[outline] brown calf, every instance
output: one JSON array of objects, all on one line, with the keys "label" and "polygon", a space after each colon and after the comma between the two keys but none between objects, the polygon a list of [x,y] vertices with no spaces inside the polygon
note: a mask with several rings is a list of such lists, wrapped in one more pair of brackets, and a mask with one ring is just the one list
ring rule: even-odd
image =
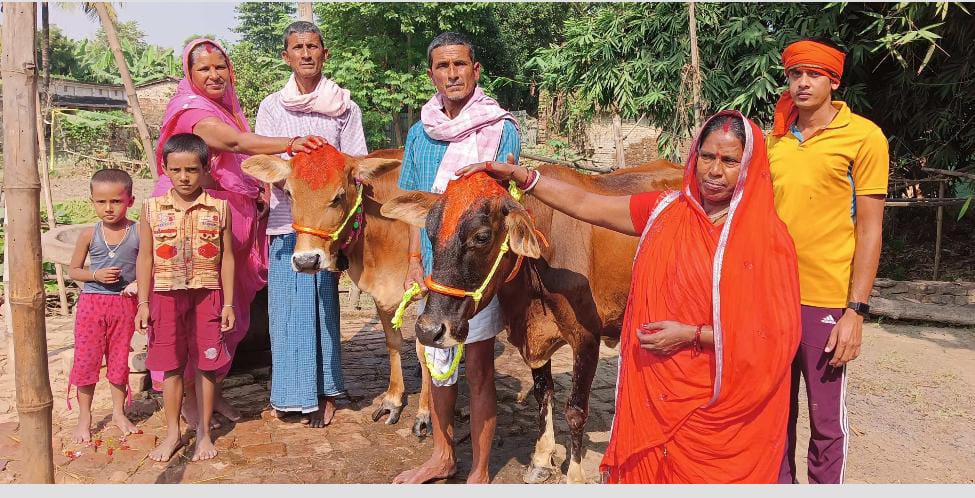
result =
[{"label": "brown calf", "polygon": [[[403,295],[408,259],[408,227],[401,222],[382,216],[379,209],[384,201],[404,192],[396,187],[403,150],[380,150],[359,158],[344,155],[329,145],[310,154],[299,154],[289,162],[277,156],[258,155],[245,160],[242,166],[247,173],[264,182],[273,183],[284,181],[284,187],[291,197],[293,218],[297,234],[292,264],[296,271],[312,273],[325,270],[338,272],[342,258],[347,258],[349,275],[358,288],[372,295],[384,331],[390,364],[389,385],[380,407],[373,414],[374,421],[388,414],[386,424],[396,424],[404,407],[404,384],[400,352],[402,344],[402,331],[392,329],[391,319]],[[429,395],[426,368],[421,366],[424,378],[413,433],[422,438],[430,428]],[[356,217],[348,217],[362,188],[362,209],[361,232],[356,236]],[[338,231],[337,239],[330,236]]]},{"label": "brown calf", "polygon": [[[553,475],[555,442],[552,415],[553,384],[550,358],[557,349],[567,343],[573,350],[572,390],[564,412],[571,431],[571,453],[567,482],[586,482],[582,467],[584,429],[588,416],[589,394],[598,359],[599,339],[603,338],[614,345],[618,340],[631,277],[631,266],[638,239],[584,223],[552,209],[527,195],[521,205],[505,193],[485,187],[483,173],[460,180],[471,185],[447,190],[442,196],[412,192],[385,203],[382,213],[420,227],[425,226],[433,239],[434,259],[432,277],[435,282],[459,289],[474,290],[485,281],[507,234],[511,249],[486,288],[480,306],[485,305],[498,294],[511,341],[531,368],[534,382],[532,391],[539,404],[540,435],[524,481],[530,483],[543,482]],[[609,195],[623,195],[680,187],[681,167],[664,160],[604,175],[587,176],[563,167],[547,166],[540,169],[543,176],[557,178],[591,191]],[[472,299],[429,293],[427,305],[416,324],[417,339],[427,346],[445,347],[464,342],[467,335],[466,321],[478,310]],[[485,192],[472,200],[470,191]],[[525,257],[519,270],[516,263],[519,256]],[[441,237],[445,225],[451,237]],[[453,196],[464,200],[459,204]]]}]

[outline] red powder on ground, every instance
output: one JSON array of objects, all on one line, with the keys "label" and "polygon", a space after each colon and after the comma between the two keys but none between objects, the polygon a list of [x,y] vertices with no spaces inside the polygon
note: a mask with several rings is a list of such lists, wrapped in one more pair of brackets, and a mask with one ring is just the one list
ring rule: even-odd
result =
[{"label": "red powder on ground", "polygon": [[292,172],[291,177],[306,182],[309,188],[313,190],[319,190],[340,176],[344,170],[346,157],[329,143],[309,153],[300,152],[294,156],[291,161]]},{"label": "red powder on ground", "polygon": [[477,200],[486,199],[494,199],[503,197],[509,194],[499,183],[484,172],[480,172],[473,175],[449,182],[444,194],[444,206],[438,240],[442,247],[455,234],[465,213],[471,208],[478,204]]}]

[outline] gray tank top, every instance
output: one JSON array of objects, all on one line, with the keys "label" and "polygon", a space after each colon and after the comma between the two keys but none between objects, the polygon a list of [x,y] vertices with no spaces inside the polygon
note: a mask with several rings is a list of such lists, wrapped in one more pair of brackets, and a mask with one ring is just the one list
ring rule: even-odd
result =
[{"label": "gray tank top", "polygon": [[104,284],[94,281],[86,282],[81,292],[96,294],[118,294],[130,283],[136,280],[136,262],[139,248],[138,223],[133,223],[123,239],[116,247],[107,245],[102,233],[102,221],[95,224],[93,236],[89,245],[90,270],[95,271],[103,268],[116,267],[121,268],[120,280],[112,284]]}]

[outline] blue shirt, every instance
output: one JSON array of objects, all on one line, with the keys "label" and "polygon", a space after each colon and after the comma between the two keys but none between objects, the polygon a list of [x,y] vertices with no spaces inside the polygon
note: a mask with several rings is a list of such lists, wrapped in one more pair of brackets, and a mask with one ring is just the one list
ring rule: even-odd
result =
[{"label": "blue shirt", "polygon": [[[422,122],[417,122],[410,129],[407,136],[398,185],[400,189],[430,192],[441,162],[450,143],[431,139],[424,130]],[[497,161],[506,161],[508,154],[513,154],[517,162],[520,158],[521,144],[517,128],[511,121],[505,120],[503,127]],[[421,256],[425,274],[432,273],[432,246],[425,228],[420,232]]]}]

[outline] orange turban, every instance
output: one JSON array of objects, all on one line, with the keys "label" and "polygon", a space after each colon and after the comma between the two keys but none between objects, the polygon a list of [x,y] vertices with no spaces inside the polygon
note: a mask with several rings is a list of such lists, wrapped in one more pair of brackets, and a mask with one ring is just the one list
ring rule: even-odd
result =
[{"label": "orange turban", "polygon": [[[844,53],[827,45],[809,40],[804,40],[793,43],[786,47],[782,54],[783,66],[786,72],[794,67],[801,66],[826,76],[834,83],[839,83],[842,76],[845,57]],[[788,127],[794,122],[798,115],[798,111],[788,90],[781,95],[776,105],[772,132],[773,136],[782,136],[788,131]]]}]

